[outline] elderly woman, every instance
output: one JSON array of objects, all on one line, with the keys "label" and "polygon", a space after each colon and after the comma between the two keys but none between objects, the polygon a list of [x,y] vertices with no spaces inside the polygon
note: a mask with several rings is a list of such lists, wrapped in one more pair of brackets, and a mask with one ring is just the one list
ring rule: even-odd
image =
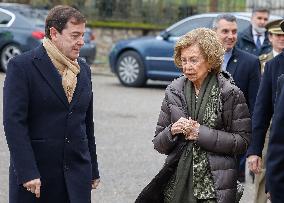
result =
[{"label": "elderly woman", "polygon": [[220,72],[224,51],[216,35],[212,30],[204,28],[199,28],[188,33],[177,41],[175,48],[174,59],[177,66],[181,68],[183,75],[174,81],[167,87],[161,109],[153,141],[154,147],[158,152],[168,155],[165,166],[169,165],[173,165],[173,159],[177,160],[176,166],[166,184],[161,184],[163,192],[163,201],[171,203],[233,203],[236,201],[237,183],[237,174],[236,155],[245,153],[250,142],[251,126],[250,114],[243,95],[239,88],[235,86],[230,75],[226,72]]}]

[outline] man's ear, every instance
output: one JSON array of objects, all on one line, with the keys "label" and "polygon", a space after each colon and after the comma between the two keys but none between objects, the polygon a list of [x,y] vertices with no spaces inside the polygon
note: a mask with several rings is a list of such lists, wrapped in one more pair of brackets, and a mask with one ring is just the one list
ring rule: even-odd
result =
[{"label": "man's ear", "polygon": [[50,30],[50,36],[52,40],[53,38],[53,40],[57,38],[58,32],[54,27],[51,27]]}]

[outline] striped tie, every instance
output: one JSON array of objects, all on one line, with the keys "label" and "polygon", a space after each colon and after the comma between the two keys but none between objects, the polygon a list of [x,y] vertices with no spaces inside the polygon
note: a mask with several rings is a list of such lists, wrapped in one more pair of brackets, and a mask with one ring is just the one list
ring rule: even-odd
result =
[{"label": "striped tie", "polygon": [[257,35],[256,45],[259,50],[261,47],[261,43],[260,39],[261,35]]}]

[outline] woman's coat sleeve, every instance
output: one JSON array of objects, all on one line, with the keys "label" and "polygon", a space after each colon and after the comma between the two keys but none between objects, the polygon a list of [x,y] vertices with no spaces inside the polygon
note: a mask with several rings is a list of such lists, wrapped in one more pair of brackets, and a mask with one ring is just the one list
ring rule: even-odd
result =
[{"label": "woman's coat sleeve", "polygon": [[172,151],[174,147],[177,143],[177,137],[173,138],[171,132],[171,123],[170,110],[167,99],[167,95],[166,95],[162,103],[161,109],[158,120],[156,128],[155,135],[154,139],[152,141],[154,145],[154,148],[159,152],[167,155]]}]

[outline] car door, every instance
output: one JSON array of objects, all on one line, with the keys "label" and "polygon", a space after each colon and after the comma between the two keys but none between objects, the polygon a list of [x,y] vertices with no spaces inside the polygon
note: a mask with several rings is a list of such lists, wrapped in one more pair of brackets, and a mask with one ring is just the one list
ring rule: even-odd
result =
[{"label": "car door", "polygon": [[177,40],[183,35],[192,30],[196,28],[205,27],[209,28],[212,25],[213,17],[210,16],[206,17],[198,17],[194,16],[196,17],[190,18],[190,17],[184,20],[179,22],[168,29],[159,36],[158,35],[157,39],[146,52],[147,53],[146,57],[146,61],[148,69],[148,76],[154,79],[162,77],[166,79],[172,79],[179,76],[181,73],[179,69],[175,66],[173,58],[174,52],[174,46]]},{"label": "car door", "polygon": [[0,51],[2,46],[3,47],[6,43],[10,41],[12,37],[10,32],[7,29],[7,27],[11,24],[13,20],[13,16],[9,14],[10,13],[5,10],[0,8]]}]

